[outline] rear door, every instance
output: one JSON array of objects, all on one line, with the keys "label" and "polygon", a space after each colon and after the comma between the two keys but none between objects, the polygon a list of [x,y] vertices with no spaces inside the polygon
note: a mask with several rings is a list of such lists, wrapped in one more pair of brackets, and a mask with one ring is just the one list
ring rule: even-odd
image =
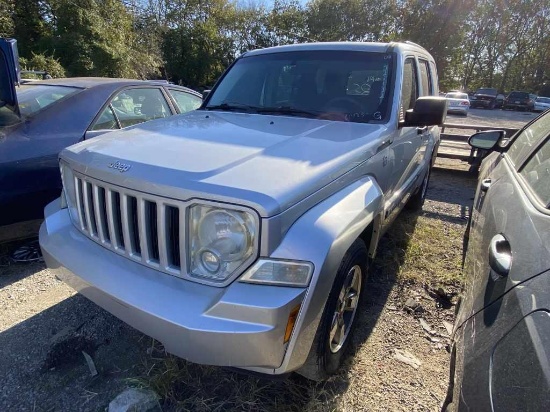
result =
[{"label": "rear door", "polygon": [[20,70],[18,60],[18,56],[16,40],[12,39],[6,39],[0,38],[0,108],[7,108],[18,116],[20,116],[15,87],[20,78]]}]

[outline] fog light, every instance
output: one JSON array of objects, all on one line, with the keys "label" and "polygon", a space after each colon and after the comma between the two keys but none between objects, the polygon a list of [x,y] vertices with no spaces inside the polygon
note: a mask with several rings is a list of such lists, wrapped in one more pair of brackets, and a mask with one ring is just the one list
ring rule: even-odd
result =
[{"label": "fog light", "polygon": [[286,330],[285,329],[284,343],[287,343],[290,339],[291,335],[297,319],[301,305],[298,305],[292,309],[289,316],[287,323]]}]

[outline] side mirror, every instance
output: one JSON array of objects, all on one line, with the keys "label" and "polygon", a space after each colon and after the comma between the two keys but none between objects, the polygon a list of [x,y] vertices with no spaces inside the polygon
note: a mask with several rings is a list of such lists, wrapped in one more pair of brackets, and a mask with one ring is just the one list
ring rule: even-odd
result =
[{"label": "side mirror", "polygon": [[474,134],[470,137],[468,141],[469,145],[473,147],[478,149],[489,150],[494,150],[497,146],[499,142],[505,135],[505,131],[499,130],[491,130],[485,131],[478,132]]},{"label": "side mirror", "polygon": [[211,91],[212,90],[204,90],[202,93],[202,99],[205,100]]},{"label": "side mirror", "polygon": [[442,125],[444,124],[446,117],[448,101],[443,97],[428,96],[418,98],[415,103],[414,108],[410,109],[405,112],[405,121],[402,125],[406,127],[418,127]]}]

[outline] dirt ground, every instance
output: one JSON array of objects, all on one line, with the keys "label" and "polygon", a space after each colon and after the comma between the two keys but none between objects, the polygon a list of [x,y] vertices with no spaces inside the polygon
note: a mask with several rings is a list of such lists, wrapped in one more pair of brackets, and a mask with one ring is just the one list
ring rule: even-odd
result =
[{"label": "dirt ground", "polygon": [[[126,325],[73,291],[53,276],[42,263],[10,263],[7,256],[18,244],[0,244],[0,411],[102,411],[120,391],[129,386],[150,386],[160,394],[163,410],[354,411],[438,411],[444,398],[448,379],[448,326],[453,323],[454,301],[459,290],[463,235],[475,190],[475,176],[463,171],[466,167],[458,162],[438,161],[439,169],[434,169],[423,211],[419,214],[403,213],[382,241],[368,281],[368,293],[364,309],[358,316],[358,326],[351,345],[352,354],[340,374],[325,383],[313,384],[294,374],[284,381],[263,380],[218,368],[195,365],[166,355],[158,343]],[[92,377],[83,352],[92,358],[98,374]],[[502,111],[474,110],[485,117]],[[526,120],[529,114],[504,112]],[[474,119],[473,109],[467,122]],[[506,119],[511,123],[522,120]]]}]

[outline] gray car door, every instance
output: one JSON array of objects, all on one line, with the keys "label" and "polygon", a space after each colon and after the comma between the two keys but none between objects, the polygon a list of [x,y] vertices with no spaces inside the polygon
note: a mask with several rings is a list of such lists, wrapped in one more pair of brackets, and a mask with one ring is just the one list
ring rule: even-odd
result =
[{"label": "gray car door", "polygon": [[461,316],[460,323],[498,298],[515,286],[548,270],[550,266],[550,115],[545,115],[531,123],[517,136],[503,155],[493,154],[483,163],[471,217],[468,251],[464,272],[470,276],[466,281],[464,303],[467,307],[461,308]]},{"label": "gray car door", "polygon": [[[387,189],[390,196],[386,201],[385,209],[386,211],[386,216],[395,209],[397,205],[408,191],[412,184],[416,182],[418,172],[420,151],[422,135],[426,130],[415,127],[401,127],[396,132],[392,142],[389,148],[389,164],[391,167],[391,172],[390,187]],[[418,72],[415,59],[412,55],[411,57],[406,58],[403,70],[403,76],[400,106],[400,120],[404,120],[404,112],[409,109],[413,108],[417,98],[419,97],[420,89],[418,78]]]}]

